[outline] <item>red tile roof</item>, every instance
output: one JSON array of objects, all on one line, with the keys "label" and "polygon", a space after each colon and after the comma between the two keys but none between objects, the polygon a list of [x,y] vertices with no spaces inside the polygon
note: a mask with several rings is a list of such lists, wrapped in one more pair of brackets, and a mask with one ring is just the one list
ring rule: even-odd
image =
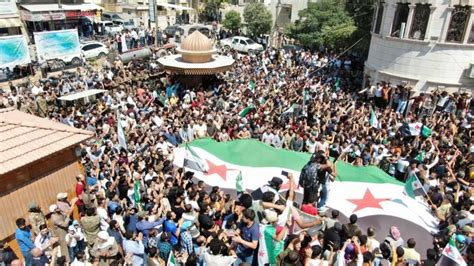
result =
[{"label": "red tile roof", "polygon": [[19,111],[11,108],[0,109],[0,175],[4,174],[69,147],[80,143],[92,137],[94,132],[74,128],[66,125],[25,113]]}]

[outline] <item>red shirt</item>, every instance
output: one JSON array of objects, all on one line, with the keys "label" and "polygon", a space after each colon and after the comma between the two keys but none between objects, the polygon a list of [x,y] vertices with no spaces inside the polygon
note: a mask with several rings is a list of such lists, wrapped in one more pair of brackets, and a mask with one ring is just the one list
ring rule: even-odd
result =
[{"label": "red shirt", "polygon": [[[80,196],[83,192],[84,184],[81,183],[83,182],[77,182],[76,185],[75,189],[76,193],[76,196],[79,197],[80,197]],[[80,205],[79,206],[83,204],[82,200],[80,198],[76,203],[76,205]]]},{"label": "red shirt", "polygon": [[305,204],[301,206],[301,210],[306,213],[312,215],[316,216],[318,215],[318,211],[316,207],[314,205],[310,204]]}]

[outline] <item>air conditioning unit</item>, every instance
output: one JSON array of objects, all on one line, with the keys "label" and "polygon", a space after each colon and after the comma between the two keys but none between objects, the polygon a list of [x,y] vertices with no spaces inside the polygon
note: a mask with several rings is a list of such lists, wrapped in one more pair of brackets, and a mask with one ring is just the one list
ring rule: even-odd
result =
[{"label": "air conditioning unit", "polygon": [[466,74],[465,72],[466,77],[473,79],[474,79],[474,64],[470,64],[470,66],[467,70],[466,68]]}]

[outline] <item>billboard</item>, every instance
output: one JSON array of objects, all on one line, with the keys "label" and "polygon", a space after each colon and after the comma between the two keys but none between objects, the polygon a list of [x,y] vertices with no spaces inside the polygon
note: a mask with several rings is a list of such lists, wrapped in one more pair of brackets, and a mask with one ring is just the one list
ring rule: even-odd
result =
[{"label": "billboard", "polygon": [[31,62],[28,45],[25,36],[21,35],[17,35],[13,36],[8,36],[0,37],[0,68],[5,68],[7,67],[12,68],[18,65],[23,65],[27,64]]},{"label": "billboard", "polygon": [[69,56],[80,55],[81,51],[79,41],[77,29],[73,29],[69,30],[52,31],[40,32],[35,32],[34,37],[38,59],[38,62],[43,62],[43,61],[55,58],[60,58]]}]

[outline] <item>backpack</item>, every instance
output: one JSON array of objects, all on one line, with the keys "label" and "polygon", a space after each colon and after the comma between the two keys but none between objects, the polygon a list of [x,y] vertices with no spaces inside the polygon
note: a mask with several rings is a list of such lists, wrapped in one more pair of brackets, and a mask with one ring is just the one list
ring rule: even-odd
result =
[{"label": "backpack", "polygon": [[314,172],[312,171],[314,170],[309,161],[303,168],[300,174],[299,181],[299,185],[304,188],[307,188],[316,186],[318,182],[317,175],[318,171]]}]

